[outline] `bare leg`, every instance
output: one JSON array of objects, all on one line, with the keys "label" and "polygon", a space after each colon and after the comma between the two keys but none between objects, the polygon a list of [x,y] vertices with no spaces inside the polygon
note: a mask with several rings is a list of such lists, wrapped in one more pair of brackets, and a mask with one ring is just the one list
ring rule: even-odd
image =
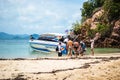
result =
[{"label": "bare leg", "polygon": [[91,55],[94,56],[94,51],[92,47],[91,51]]},{"label": "bare leg", "polygon": [[70,56],[72,56],[72,49],[70,49]]},{"label": "bare leg", "polygon": [[71,56],[72,56],[72,49],[69,49],[67,57],[68,55],[68,57]]},{"label": "bare leg", "polygon": [[76,58],[79,54],[77,49],[74,49],[75,56]]}]

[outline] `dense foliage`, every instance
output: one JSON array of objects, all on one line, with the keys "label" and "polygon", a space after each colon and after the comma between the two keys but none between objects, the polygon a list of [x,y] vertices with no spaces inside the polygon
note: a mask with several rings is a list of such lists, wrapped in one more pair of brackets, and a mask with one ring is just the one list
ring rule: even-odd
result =
[{"label": "dense foliage", "polygon": [[[118,21],[117,26],[118,26],[120,26],[120,0],[89,0],[83,3],[83,7],[84,8],[80,9],[82,13],[82,18],[80,22],[78,21],[74,22],[72,26],[73,30],[76,35],[81,34],[80,38],[87,41],[87,39],[92,38],[96,36],[96,33],[99,33],[101,35],[101,39],[100,37],[98,41],[98,46],[105,46],[103,47],[107,46],[108,47],[113,46],[120,45],[120,38],[119,33],[117,35],[118,35],[117,37],[112,35],[114,33],[116,35],[115,33],[113,32],[115,31],[114,27],[116,26],[115,23],[117,21]],[[103,14],[101,15],[98,13],[96,17],[95,13],[96,15],[96,12],[100,12]],[[117,32],[119,32],[120,32],[120,29],[117,27],[116,33]],[[84,38],[81,38],[82,37]]]},{"label": "dense foliage", "polygon": [[120,18],[120,0],[105,0],[105,2],[103,6],[106,14],[104,15],[106,15],[105,18],[107,18],[110,23],[113,19],[114,20]]},{"label": "dense foliage", "polygon": [[72,26],[74,30],[75,35],[76,34],[80,34],[81,32],[81,27],[82,27],[80,22],[76,21],[76,23],[73,23]]},{"label": "dense foliage", "polygon": [[[103,23],[101,24],[96,25],[98,26],[98,28],[94,30],[87,29],[88,31],[88,35],[90,36],[94,34],[96,32],[100,32],[102,35],[106,33],[105,32],[109,31],[111,30],[107,29],[111,27],[111,24],[110,24],[112,20],[114,20],[120,18],[120,0],[88,0],[88,1],[83,3],[83,8],[81,9],[82,13],[82,18],[81,22],[79,22],[73,23],[73,26],[72,26],[75,33],[77,34],[81,33],[81,32],[80,28],[81,29],[86,26],[82,26],[80,23],[82,23],[87,19],[91,17],[95,12],[99,10],[99,8],[104,10],[105,12],[103,16],[101,16],[98,22]],[[89,25],[85,25],[87,26]],[[90,27],[86,27],[88,28]],[[109,27],[106,27],[107,26]]]},{"label": "dense foliage", "polygon": [[86,20],[87,18],[91,17],[92,13],[96,11],[96,8],[101,7],[104,3],[105,0],[88,0],[88,1],[83,3],[83,8],[81,9],[82,11],[82,22]]},{"label": "dense foliage", "polygon": [[106,18],[110,21],[112,21],[112,20],[120,17],[120,0],[88,0],[88,1],[83,3],[83,8],[81,9],[82,11],[82,21],[84,21],[89,17],[91,17],[92,13],[93,13],[97,10],[95,9],[102,7],[105,11],[105,13],[106,17],[104,18]]}]

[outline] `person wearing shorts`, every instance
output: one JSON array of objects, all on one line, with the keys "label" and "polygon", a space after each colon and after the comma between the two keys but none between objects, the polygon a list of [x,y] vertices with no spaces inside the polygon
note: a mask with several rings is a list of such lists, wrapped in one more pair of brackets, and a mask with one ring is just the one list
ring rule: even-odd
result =
[{"label": "person wearing shorts", "polygon": [[79,55],[80,51],[80,46],[78,42],[76,40],[73,44],[73,50],[76,57]]},{"label": "person wearing shorts", "polygon": [[73,45],[73,41],[69,39],[67,43],[68,54],[66,55],[71,56],[72,56],[72,51]]},{"label": "person wearing shorts", "polygon": [[95,56],[94,55],[94,39],[92,39],[91,41],[90,39],[91,45],[91,55]]}]

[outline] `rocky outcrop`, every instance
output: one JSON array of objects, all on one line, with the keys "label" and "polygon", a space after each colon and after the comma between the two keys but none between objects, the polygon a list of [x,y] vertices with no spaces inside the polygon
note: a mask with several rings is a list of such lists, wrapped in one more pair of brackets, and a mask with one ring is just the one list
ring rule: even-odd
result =
[{"label": "rocky outcrop", "polygon": [[[104,37],[100,36],[102,37],[98,36],[100,37],[96,39],[96,45],[94,46],[101,47],[116,47],[120,48],[120,19],[116,19],[118,20],[115,20],[111,22],[109,22],[109,24],[111,27],[111,33],[108,33],[111,35],[106,35],[108,36],[105,35]],[[88,33],[88,32],[86,28],[87,25],[91,31],[92,30],[96,29],[98,24],[101,23],[103,23],[102,18],[104,15],[104,10],[102,8],[100,9],[95,12],[94,13],[91,18],[89,18],[85,21],[83,22],[82,26],[84,26],[82,30],[80,31],[85,30],[82,32],[87,33]],[[89,43],[86,37],[86,40],[85,40],[89,47]],[[83,34],[82,36],[87,36],[87,34]],[[94,35],[95,37],[95,34]]]},{"label": "rocky outcrop", "polygon": [[116,21],[112,31],[112,33],[110,37],[111,41],[112,39],[111,44],[119,47],[120,49],[120,19]]},{"label": "rocky outcrop", "polygon": [[111,38],[115,39],[120,41],[120,19],[116,21],[114,27],[113,26],[113,31],[111,35]]},{"label": "rocky outcrop", "polygon": [[84,21],[82,25],[85,26],[86,26],[86,25],[90,27],[90,29],[96,29],[97,28],[97,24],[100,23],[99,20],[104,13],[104,10],[100,9],[100,10],[94,13],[91,18],[87,19],[85,22]]}]

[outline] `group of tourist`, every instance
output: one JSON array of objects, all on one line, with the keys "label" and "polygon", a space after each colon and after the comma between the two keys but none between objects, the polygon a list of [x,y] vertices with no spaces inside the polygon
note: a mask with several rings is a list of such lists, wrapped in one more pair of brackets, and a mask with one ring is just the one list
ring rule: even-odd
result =
[{"label": "group of tourist", "polygon": [[[59,58],[61,55],[62,57],[62,51],[64,50],[62,46],[62,42],[64,42],[66,45],[66,49],[65,47],[66,51],[68,57],[69,56],[72,57],[70,56],[75,55],[77,58],[77,56],[81,56],[85,55],[86,50],[86,46],[84,42],[85,41],[80,40],[82,41],[77,41],[76,38],[73,40],[69,37],[70,38],[65,38],[64,40],[64,37],[62,37],[58,40],[60,41],[57,47],[56,46],[56,50],[58,53]],[[97,33],[97,37],[96,37],[91,40],[90,39],[91,45],[91,55],[94,55],[94,44],[95,38],[97,41],[98,35]],[[32,40],[36,39],[31,35],[30,38]],[[44,40],[45,40],[45,39],[44,38]]]},{"label": "group of tourist", "polygon": [[[72,39],[65,39],[64,41],[66,44],[67,57],[68,56],[72,57],[70,56],[75,55],[77,58],[77,56],[81,56],[85,55],[86,47],[85,43],[83,42],[85,41],[79,41],[81,42],[75,41],[70,40]],[[62,56],[62,50],[63,50],[61,46],[62,45],[60,41],[59,43],[58,48],[58,55],[59,57]],[[94,55],[94,49],[93,51],[94,47],[94,40],[90,40],[91,44],[91,54]]]}]

